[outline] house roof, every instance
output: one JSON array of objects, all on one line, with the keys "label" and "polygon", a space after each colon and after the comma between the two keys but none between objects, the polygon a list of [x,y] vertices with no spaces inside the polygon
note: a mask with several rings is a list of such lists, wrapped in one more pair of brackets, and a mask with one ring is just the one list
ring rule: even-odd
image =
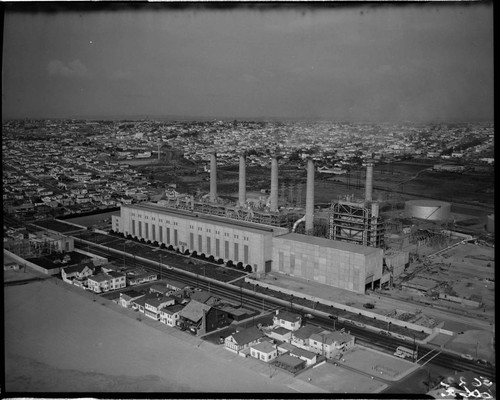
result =
[{"label": "house roof", "polygon": [[270,353],[276,350],[276,348],[274,345],[267,341],[263,341],[259,343],[251,346],[251,348],[264,353]]},{"label": "house roof", "polygon": [[298,330],[292,333],[295,338],[304,340],[309,338],[312,334],[321,332],[323,329],[317,326],[313,325],[305,325],[298,329]]},{"label": "house roof", "polygon": [[201,302],[206,304],[212,296],[209,292],[203,290],[201,291],[194,291],[190,296],[191,299],[197,301]]},{"label": "house roof", "polygon": [[301,317],[300,314],[294,313],[287,311],[281,311],[283,312],[278,312],[280,313],[274,316],[277,318],[282,319],[288,322],[294,323],[297,322],[301,321]]},{"label": "house roof", "polygon": [[305,363],[305,361],[297,357],[293,357],[287,353],[278,357],[276,360],[277,361],[281,363],[291,367],[295,367]]},{"label": "house roof", "polygon": [[113,278],[125,277],[125,274],[120,272],[114,271],[110,271],[106,273]]},{"label": "house roof", "polygon": [[240,331],[236,332],[232,335],[233,339],[237,344],[242,345],[246,344],[259,339],[263,337],[264,336],[263,334],[258,328],[254,327],[250,327]]},{"label": "house roof", "polygon": [[283,327],[278,327],[274,329],[273,328],[272,332],[279,335],[284,336],[282,335],[290,334],[292,331]]},{"label": "house roof", "polygon": [[211,307],[207,305],[195,300],[191,300],[178,315],[193,322],[197,322],[201,320],[204,314],[204,312],[208,312],[211,308]]},{"label": "house roof", "polygon": [[158,307],[163,303],[175,301],[174,299],[169,296],[163,296],[161,297],[151,297],[147,298],[145,304],[147,304],[154,307]]},{"label": "house roof", "polygon": [[76,273],[80,273],[83,272],[86,267],[93,271],[95,269],[94,268],[93,264],[89,263],[81,263],[83,264],[78,264],[63,268],[66,274]]},{"label": "house roof", "polygon": [[88,281],[89,280],[101,283],[102,282],[108,281],[110,278],[110,276],[104,273],[98,273],[98,274],[91,276],[88,277]]},{"label": "house roof", "polygon": [[122,292],[120,294],[120,298],[127,300],[135,299],[141,296],[145,296],[145,294],[139,292],[134,290],[128,290],[130,291]]},{"label": "house roof", "polygon": [[160,309],[161,312],[167,314],[172,315],[178,313],[183,309],[185,308],[185,305],[177,304],[173,304],[175,305],[166,306]]},{"label": "house roof", "polygon": [[315,358],[317,356],[315,352],[314,354],[313,352],[300,348],[296,347],[294,349],[290,351],[290,354],[299,357],[303,357],[311,360]]},{"label": "house roof", "polygon": [[289,343],[285,342],[284,342],[280,344],[279,343],[278,348],[284,350],[291,351],[296,348],[296,347]]}]

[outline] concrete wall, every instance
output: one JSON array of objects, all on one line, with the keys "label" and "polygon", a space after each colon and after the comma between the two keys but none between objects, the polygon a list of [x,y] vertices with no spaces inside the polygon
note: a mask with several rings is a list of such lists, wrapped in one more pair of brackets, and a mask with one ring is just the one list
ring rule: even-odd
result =
[{"label": "concrete wall", "polygon": [[373,274],[374,281],[382,277],[382,262],[383,250],[373,252],[369,254],[364,254],[303,242],[276,236],[273,240],[273,270],[279,272],[359,293],[364,293],[367,276]]},{"label": "concrete wall", "polygon": [[[156,241],[179,248],[182,252],[186,250],[195,251],[199,254],[204,253],[207,257],[212,255],[217,259],[231,260],[235,263],[240,262],[251,265],[254,272],[263,272],[265,261],[272,259],[272,235],[287,233],[287,228],[272,227],[273,231],[249,229],[236,223],[231,225],[219,224],[214,220],[205,220],[194,215],[193,217],[180,215],[169,214],[167,208],[165,211],[139,210],[122,206],[121,211],[121,226],[125,235],[130,234],[146,240]],[[135,220],[135,235],[132,228],[132,220]],[[245,245],[248,252],[248,259],[245,260]],[[177,246],[175,242],[174,231],[177,231]],[[226,241],[228,245],[228,257],[225,251]],[[219,252],[215,249],[219,238]],[[167,229],[170,229],[170,240],[168,240]],[[201,248],[199,244],[199,234],[202,239]],[[141,222],[141,234],[139,234],[139,222]],[[191,247],[191,233],[193,237],[193,242]],[[160,236],[160,227],[163,231]],[[235,248],[237,244],[237,255]]]},{"label": "concrete wall", "polygon": [[4,253],[16,261],[21,265],[21,267],[27,266],[39,272],[43,273],[47,275],[55,275],[59,273],[60,273],[60,268],[55,268],[50,270],[50,271],[40,266],[28,261],[17,255],[9,251],[4,249]]}]

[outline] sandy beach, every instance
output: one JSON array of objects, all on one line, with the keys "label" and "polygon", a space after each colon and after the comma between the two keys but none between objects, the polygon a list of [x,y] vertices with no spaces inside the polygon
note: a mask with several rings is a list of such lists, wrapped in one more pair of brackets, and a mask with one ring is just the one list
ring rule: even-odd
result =
[{"label": "sandy beach", "polygon": [[198,347],[104,306],[101,299],[95,302],[68,290],[61,282],[57,284],[52,280],[5,287],[5,312],[6,392],[221,392],[225,393],[282,392],[294,392],[291,388],[276,380],[247,368],[240,358],[228,352],[223,352],[208,343]]}]

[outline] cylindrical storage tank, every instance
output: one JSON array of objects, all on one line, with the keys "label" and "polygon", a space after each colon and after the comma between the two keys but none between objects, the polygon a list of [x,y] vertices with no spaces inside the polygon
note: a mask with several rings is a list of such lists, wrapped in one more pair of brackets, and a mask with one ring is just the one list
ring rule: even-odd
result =
[{"label": "cylindrical storage tank", "polygon": [[409,218],[416,218],[433,221],[443,221],[448,220],[450,216],[451,204],[447,202],[440,201],[434,200],[410,200],[405,202],[405,215]]},{"label": "cylindrical storage tank", "polygon": [[491,214],[487,216],[487,220],[486,227],[487,232],[492,233],[496,232],[495,231],[494,220],[494,214]]}]

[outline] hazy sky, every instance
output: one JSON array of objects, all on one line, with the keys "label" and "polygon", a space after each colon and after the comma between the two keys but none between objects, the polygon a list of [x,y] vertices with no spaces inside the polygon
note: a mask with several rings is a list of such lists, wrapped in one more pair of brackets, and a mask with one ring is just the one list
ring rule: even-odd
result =
[{"label": "hazy sky", "polygon": [[434,3],[369,7],[364,4],[345,7],[307,7],[303,4],[274,7],[212,8],[194,8],[173,9],[156,5],[113,9],[92,9],[92,3],[83,8],[48,13],[41,5],[35,12],[7,8],[4,17],[3,78],[2,106],[3,118],[105,117],[110,116],[174,116],[248,118],[268,117],[313,119],[360,122],[379,121],[453,122],[462,121],[493,120],[493,8],[491,3],[472,3],[464,5],[445,5]]}]

